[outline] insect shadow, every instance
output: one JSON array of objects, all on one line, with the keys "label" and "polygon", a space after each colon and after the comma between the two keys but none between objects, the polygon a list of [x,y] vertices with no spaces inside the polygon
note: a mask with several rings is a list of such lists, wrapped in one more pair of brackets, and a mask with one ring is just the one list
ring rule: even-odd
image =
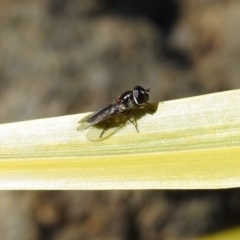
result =
[{"label": "insect shadow", "polygon": [[141,132],[138,128],[138,123],[137,125],[138,120],[145,116],[147,114],[151,114],[151,115],[155,113],[158,107],[158,103],[148,103],[146,107],[144,108],[137,108],[133,109],[126,115],[115,115],[101,122],[96,124],[89,127],[89,123],[87,121],[92,114],[90,114],[85,117],[79,121],[80,124],[77,129],[78,131],[82,131],[86,130],[87,132],[86,137],[89,141],[93,142],[97,142],[105,140],[109,138],[130,124],[135,128],[137,132]]}]

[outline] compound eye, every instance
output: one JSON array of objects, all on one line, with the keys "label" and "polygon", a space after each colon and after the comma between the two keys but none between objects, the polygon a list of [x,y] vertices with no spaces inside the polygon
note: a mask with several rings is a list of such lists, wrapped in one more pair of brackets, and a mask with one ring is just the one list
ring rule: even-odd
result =
[{"label": "compound eye", "polygon": [[136,104],[141,104],[147,102],[149,100],[149,96],[144,88],[140,86],[136,86],[133,91],[133,97]]}]

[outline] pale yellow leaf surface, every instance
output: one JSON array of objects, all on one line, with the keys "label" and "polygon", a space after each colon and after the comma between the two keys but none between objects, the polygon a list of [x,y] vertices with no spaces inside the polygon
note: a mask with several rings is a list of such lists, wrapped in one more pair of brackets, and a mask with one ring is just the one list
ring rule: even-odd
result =
[{"label": "pale yellow leaf surface", "polygon": [[229,229],[215,233],[214,233],[204,236],[197,238],[191,239],[194,240],[239,240],[240,236],[240,229],[239,227],[235,227],[237,228]]},{"label": "pale yellow leaf surface", "polygon": [[155,113],[147,113],[141,109],[132,115],[137,119],[139,134],[132,124],[127,123],[119,128],[113,135],[99,141],[89,141],[89,135],[99,136],[103,128],[92,127],[83,131],[76,131],[79,126],[78,121],[88,114],[82,114],[14,123],[0,125],[0,189],[206,189],[240,187],[240,90],[230,91],[183,99],[170,101],[153,105],[157,108]]}]

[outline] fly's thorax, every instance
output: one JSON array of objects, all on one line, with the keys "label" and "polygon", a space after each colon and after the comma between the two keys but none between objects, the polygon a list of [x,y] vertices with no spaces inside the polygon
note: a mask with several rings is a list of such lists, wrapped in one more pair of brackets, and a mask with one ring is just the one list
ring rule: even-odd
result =
[{"label": "fly's thorax", "polygon": [[137,106],[134,100],[132,99],[128,99],[130,100],[126,103],[125,104],[126,109],[131,109],[136,107]]},{"label": "fly's thorax", "polygon": [[121,95],[120,95],[118,99],[120,100],[118,101],[125,105],[130,101],[134,99],[133,98],[132,91],[128,91],[126,92]]},{"label": "fly's thorax", "polygon": [[132,91],[128,91],[124,93],[119,97],[119,100],[123,107],[121,107],[125,109],[123,110],[131,109],[135,107],[136,107],[137,103],[136,105],[134,98],[133,97],[133,93]]}]

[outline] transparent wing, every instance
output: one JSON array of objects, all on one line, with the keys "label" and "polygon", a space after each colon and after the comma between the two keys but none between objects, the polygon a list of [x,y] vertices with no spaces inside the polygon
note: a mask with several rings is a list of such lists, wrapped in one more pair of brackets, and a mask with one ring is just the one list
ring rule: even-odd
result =
[{"label": "transparent wing", "polygon": [[119,113],[120,106],[115,104],[110,104],[100,109],[92,115],[91,115],[87,121],[93,125],[94,125],[105,120],[106,119],[114,115]]},{"label": "transparent wing", "polygon": [[[94,113],[87,116],[83,118],[79,121],[80,124],[77,130],[80,131],[84,130],[89,128],[89,129],[86,136],[88,140],[93,141],[101,141],[111,136],[115,133],[121,128],[123,124],[121,123],[125,122],[126,124],[126,119],[124,115],[120,117],[120,113],[122,113],[122,105],[120,104],[110,104],[100,109]],[[118,120],[122,119],[120,122]]]},{"label": "transparent wing", "polygon": [[78,128],[76,129],[79,131],[84,130],[88,128],[93,125],[95,125],[101,122],[103,122],[107,119],[115,115],[119,114],[121,109],[121,105],[111,104],[108,105],[100,109],[94,113],[89,115],[85,117],[79,121],[80,124]]}]

